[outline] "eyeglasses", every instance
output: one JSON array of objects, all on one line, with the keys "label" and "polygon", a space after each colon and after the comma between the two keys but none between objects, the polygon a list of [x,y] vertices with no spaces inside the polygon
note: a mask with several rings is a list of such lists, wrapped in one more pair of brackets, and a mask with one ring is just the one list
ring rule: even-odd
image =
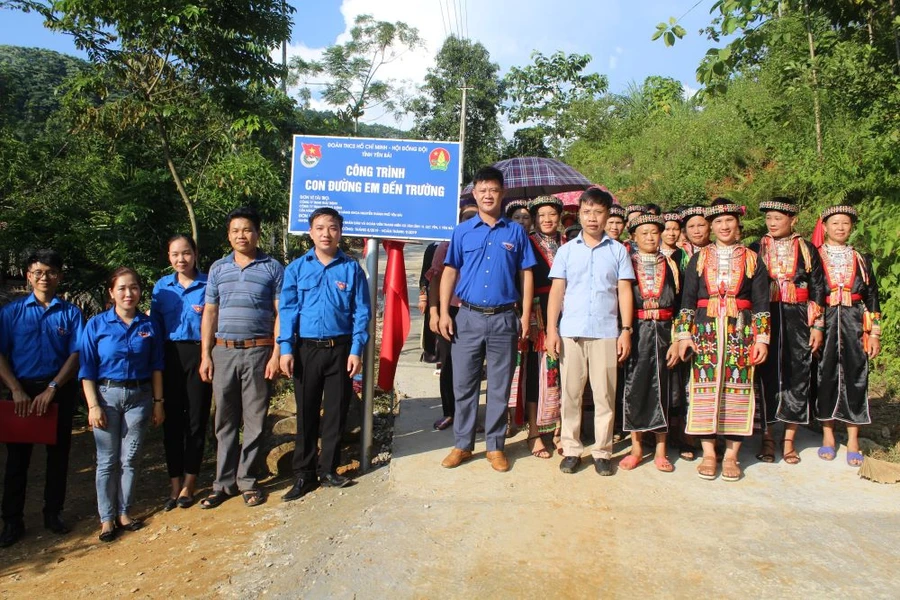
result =
[{"label": "eyeglasses", "polygon": [[29,272],[35,279],[35,280],[39,280],[45,277],[48,279],[57,279],[60,275],[59,271],[53,270],[49,270],[45,271],[41,270],[33,270]]}]

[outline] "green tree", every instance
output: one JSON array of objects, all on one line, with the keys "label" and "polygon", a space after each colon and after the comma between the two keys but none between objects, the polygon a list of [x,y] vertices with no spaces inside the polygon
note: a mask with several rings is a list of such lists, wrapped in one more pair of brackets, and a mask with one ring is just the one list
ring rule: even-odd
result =
[{"label": "green tree", "polygon": [[587,126],[587,122],[579,117],[585,113],[578,106],[593,103],[608,90],[608,80],[604,75],[584,72],[592,59],[590,55],[566,54],[559,51],[548,57],[536,51],[531,54],[533,64],[522,67],[512,67],[504,79],[505,96],[508,103],[504,109],[511,123],[532,123],[543,128],[547,135],[546,144],[556,156],[561,155],[569,144],[582,133]]},{"label": "green tree", "polygon": [[151,140],[168,171],[187,212],[192,232],[199,242],[199,229],[195,214],[196,190],[187,187],[215,153],[234,144],[236,139],[272,125],[259,117],[258,104],[261,88],[274,87],[283,70],[271,57],[271,48],[289,36],[291,22],[281,0],[265,0],[249,4],[176,2],[148,0],[139,3],[119,0],[11,0],[0,4],[41,12],[49,29],[72,35],[78,48],[87,52],[94,68],[75,78],[68,94],[80,103],[80,126],[96,128],[114,140],[149,127],[156,133]]},{"label": "green tree", "polygon": [[462,92],[460,86],[468,86],[466,102],[466,125],[464,151],[463,180],[468,182],[479,167],[497,161],[502,136],[498,118],[501,95],[501,83],[499,77],[499,65],[491,62],[489,53],[481,43],[450,36],[446,39],[435,59],[435,65],[429,69],[419,95],[407,103],[407,110],[413,115],[415,122],[414,135],[433,140],[453,140],[459,137]]},{"label": "green tree", "polygon": [[378,107],[389,113],[396,110],[396,89],[392,81],[376,78],[381,67],[394,61],[405,52],[414,50],[423,44],[417,30],[401,22],[376,21],[371,15],[358,15],[350,32],[351,38],[348,42],[328,47],[320,61],[308,61],[296,56],[291,59],[292,82],[309,85],[308,77],[324,77],[323,101],[337,109],[338,113],[345,122],[353,124],[353,134],[358,133],[359,120],[368,111]]}]

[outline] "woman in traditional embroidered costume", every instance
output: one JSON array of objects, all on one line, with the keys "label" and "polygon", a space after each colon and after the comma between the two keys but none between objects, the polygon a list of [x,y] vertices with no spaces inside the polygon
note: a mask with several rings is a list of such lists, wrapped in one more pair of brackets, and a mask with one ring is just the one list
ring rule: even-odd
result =
[{"label": "woman in traditional embroidered costume", "polygon": [[881,320],[878,287],[871,261],[846,243],[858,216],[853,206],[833,206],[822,213],[826,236],[825,244],[819,249],[826,285],[825,308],[825,341],[819,363],[816,412],[824,431],[822,447],[817,451],[820,458],[831,461],[836,457],[835,420],[846,423],[848,433],[847,450],[847,463],[852,466],[859,466],[863,460],[858,441],[859,425],[871,423],[868,401],[868,360],[876,357],[880,351]]},{"label": "woman in traditional embroidered costume", "polygon": [[690,257],[684,249],[678,246],[678,241],[682,233],[682,217],[680,211],[674,211],[664,212],[662,216],[665,223],[665,228],[661,235],[660,251],[668,258],[670,258],[678,267],[680,272],[684,272]]},{"label": "woman in traditional embroidered costume", "polygon": [[558,359],[549,358],[544,347],[544,338],[546,331],[547,306],[551,282],[549,274],[557,249],[566,241],[559,231],[562,202],[551,196],[540,196],[529,202],[529,210],[535,226],[530,238],[538,264],[533,269],[534,283],[534,307],[531,313],[532,323],[525,360],[524,394],[528,429],[528,440],[531,452],[535,457],[549,459],[552,455],[543,438],[546,434],[556,433],[560,423],[560,380]]},{"label": "woman in traditional embroidered costume", "polygon": [[800,208],[785,197],[760,203],[760,211],[764,212],[768,233],[750,248],[757,252],[768,271],[772,320],[769,359],[757,369],[763,396],[761,422],[763,430],[762,448],[756,459],[770,463],[775,461],[775,445],[771,425],[777,421],[785,423],[783,455],[785,463],[796,464],[801,460],[793,446],[798,424],[808,424],[812,358],[821,348],[824,338],[824,283],[821,264],[816,248],[793,231]]},{"label": "woman in traditional embroidered costume", "polygon": [[622,235],[625,230],[626,216],[625,210],[621,205],[614,204],[610,207],[609,214],[605,227],[605,231],[610,238],[617,241],[621,241]]},{"label": "woman in traditional embroidered costume", "polygon": [[689,387],[689,404],[686,433],[700,437],[703,449],[703,460],[697,471],[701,478],[714,479],[716,475],[715,435],[724,435],[726,439],[722,476],[727,482],[741,479],[742,472],[737,460],[741,441],[744,437],[752,435],[755,409],[754,368],[766,360],[769,337],[769,288],[765,266],[759,263],[757,254],[737,242],[739,218],[745,210],[726,199],[717,198],[706,211],[717,241],[701,249],[692,257],[685,274],[681,308],[676,324],[676,332],[681,360],[687,360],[692,350],[693,358]]},{"label": "woman in traditional embroidered costume", "polygon": [[710,225],[705,214],[707,209],[703,206],[692,206],[684,209],[681,214],[683,231],[686,243],[680,247],[687,253],[688,257],[692,256],[701,248],[710,245]]},{"label": "woman in traditional embroidered costume", "polygon": [[636,250],[630,255],[636,279],[633,283],[635,314],[632,351],[624,367],[623,431],[631,432],[632,445],[630,454],[620,461],[619,468],[626,470],[634,469],[643,458],[642,443],[642,432],[654,432],[656,439],[655,464],[657,469],[666,473],[675,470],[666,455],[666,439],[672,394],[678,391],[671,387],[670,371],[678,362],[678,347],[672,344],[672,321],[677,310],[680,291],[679,270],[676,264],[659,250],[660,235],[665,226],[663,217],[645,213],[629,222],[629,230]]}]

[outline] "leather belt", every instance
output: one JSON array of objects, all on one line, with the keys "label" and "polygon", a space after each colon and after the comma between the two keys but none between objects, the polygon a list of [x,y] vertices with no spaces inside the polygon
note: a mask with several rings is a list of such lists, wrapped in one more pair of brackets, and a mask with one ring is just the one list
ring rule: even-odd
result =
[{"label": "leather belt", "polygon": [[249,348],[270,346],[274,346],[275,342],[274,338],[253,338],[241,340],[228,340],[220,338],[216,338],[216,346],[223,346],[227,348],[245,349]]},{"label": "leather belt", "polygon": [[300,343],[304,345],[319,348],[326,348],[350,344],[352,340],[352,335],[345,335],[343,336],[338,336],[334,338],[324,339],[304,338],[300,338]]},{"label": "leather belt", "polygon": [[152,379],[149,378],[145,379],[122,380],[106,379],[98,379],[98,385],[107,387],[120,388],[133,389],[150,383]]},{"label": "leather belt", "polygon": [[461,306],[484,315],[491,315],[503,313],[515,309],[515,303],[511,303],[492,307],[485,307],[474,305],[460,299]]}]

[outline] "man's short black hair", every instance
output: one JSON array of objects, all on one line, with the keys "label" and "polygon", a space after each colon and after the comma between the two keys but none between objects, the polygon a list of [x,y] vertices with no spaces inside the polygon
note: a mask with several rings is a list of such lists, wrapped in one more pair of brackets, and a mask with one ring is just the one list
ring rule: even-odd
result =
[{"label": "man's short black hair", "polygon": [[645,205],[648,213],[659,217],[662,213],[662,207],[658,204],[653,203],[649,203]]},{"label": "man's short black hair", "polygon": [[261,219],[257,211],[251,207],[245,206],[232,210],[227,217],[227,224],[229,228],[233,220],[238,219],[247,219],[253,224],[257,233],[261,232]]},{"label": "man's short black hair", "polygon": [[611,194],[598,188],[590,188],[582,193],[579,199],[579,209],[586,203],[602,206],[608,209],[613,205],[613,198]]},{"label": "man's short black hair", "polygon": [[61,256],[55,251],[51,249],[39,249],[29,254],[26,259],[25,264],[25,271],[29,270],[31,266],[37,263],[41,263],[57,270],[58,271],[62,271],[63,267],[63,261]]},{"label": "man's short black hair", "polygon": [[314,210],[309,217],[308,221],[311,229],[315,219],[321,216],[328,216],[333,218],[338,224],[340,229],[342,230],[343,224],[343,218],[338,211],[329,207],[321,207]]},{"label": "man's short black hair", "polygon": [[479,182],[490,181],[498,182],[503,188],[504,184],[504,177],[502,172],[498,169],[492,166],[486,166],[479,169],[475,174],[473,181],[473,186],[479,183]]}]

